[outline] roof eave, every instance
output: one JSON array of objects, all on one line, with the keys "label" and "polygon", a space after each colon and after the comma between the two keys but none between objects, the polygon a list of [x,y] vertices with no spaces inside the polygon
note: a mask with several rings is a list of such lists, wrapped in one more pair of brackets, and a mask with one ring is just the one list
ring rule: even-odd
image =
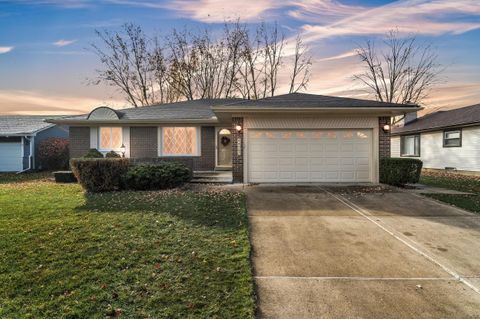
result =
[{"label": "roof eave", "polygon": [[362,113],[371,113],[387,115],[398,115],[414,111],[418,111],[423,109],[422,107],[412,106],[391,106],[387,107],[307,107],[236,107],[212,107],[212,111],[220,113],[270,113],[274,112],[295,113],[301,112],[310,113],[349,113],[353,112]]},{"label": "roof eave", "polygon": [[148,124],[167,124],[184,123],[201,124],[205,124],[218,123],[218,118],[212,118],[210,119],[173,119],[169,120],[155,119],[148,119],[114,120],[92,120],[84,119],[80,120],[58,119],[51,119],[45,120],[49,123],[68,125],[96,125],[111,124],[115,125],[124,124],[139,124],[143,125]]}]

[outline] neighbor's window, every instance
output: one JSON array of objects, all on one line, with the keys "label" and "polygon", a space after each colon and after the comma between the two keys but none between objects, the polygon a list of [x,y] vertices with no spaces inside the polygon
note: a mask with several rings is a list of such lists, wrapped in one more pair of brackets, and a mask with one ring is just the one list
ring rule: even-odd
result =
[{"label": "neighbor's window", "polygon": [[444,131],[443,140],[443,147],[461,147],[462,143],[462,131],[457,129],[458,130],[452,130]]},{"label": "neighbor's window", "polygon": [[120,149],[120,148],[122,144],[122,128],[120,127],[100,127],[99,130],[99,149],[102,150],[115,150]]},{"label": "neighbor's window", "polygon": [[199,154],[198,145],[198,127],[163,127],[162,154],[164,156],[195,156]]},{"label": "neighbor's window", "polygon": [[407,136],[402,136],[401,139],[401,156],[413,156],[417,157],[420,156],[420,135],[411,135]]}]

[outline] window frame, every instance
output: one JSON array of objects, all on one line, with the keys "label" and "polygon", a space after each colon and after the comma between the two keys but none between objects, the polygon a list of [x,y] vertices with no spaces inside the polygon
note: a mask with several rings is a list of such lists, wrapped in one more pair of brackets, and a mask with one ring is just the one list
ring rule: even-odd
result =
[{"label": "window frame", "polygon": [[[409,135],[402,135],[400,138],[400,156],[403,157],[421,157],[421,134],[411,134]],[[418,138],[418,154],[404,154],[403,152],[405,140],[406,137],[411,137]],[[415,150],[415,146],[414,144],[414,148]]]},{"label": "window frame", "polygon": [[[100,152],[108,152],[110,151],[121,152],[121,146],[125,144],[123,140],[124,136],[123,127],[119,126],[99,126],[97,132],[97,143],[98,147],[97,147]],[[101,147],[101,129],[104,128],[109,128],[110,130],[110,138],[111,140],[113,136],[112,133],[112,129],[115,128],[119,128],[120,130],[120,140],[121,142],[119,147],[117,148],[106,148],[106,149]]]},{"label": "window frame", "polygon": [[[443,147],[445,148],[449,148],[462,147],[462,142],[463,138],[462,129],[460,128],[456,129],[448,129],[443,131],[443,139],[442,137],[443,143]],[[451,133],[452,132],[459,132],[459,136],[458,141],[459,139],[459,144],[457,145],[446,145],[446,137],[447,133]]]},{"label": "window frame", "polygon": [[[159,157],[197,157],[201,156],[201,127],[199,126],[185,125],[180,126],[178,125],[171,125],[169,126],[164,126],[158,127],[158,152],[157,152]],[[194,154],[163,154],[164,136],[164,129],[167,128],[189,128],[187,127],[191,127],[196,129],[196,153]]]}]

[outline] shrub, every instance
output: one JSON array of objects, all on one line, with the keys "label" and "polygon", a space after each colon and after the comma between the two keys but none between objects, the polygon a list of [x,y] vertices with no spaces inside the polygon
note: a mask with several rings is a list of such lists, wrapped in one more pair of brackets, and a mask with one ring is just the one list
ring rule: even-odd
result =
[{"label": "shrub", "polygon": [[380,182],[383,183],[396,186],[403,186],[408,183],[417,183],[419,180],[423,164],[421,160],[417,159],[405,158],[384,158],[380,160]]},{"label": "shrub", "polygon": [[69,155],[69,142],[67,139],[52,137],[44,140],[39,143],[38,148],[38,155],[40,167],[47,170],[61,169],[65,169],[68,167]]},{"label": "shrub", "polygon": [[117,153],[115,151],[111,151],[105,154],[105,158],[121,158],[121,156]]},{"label": "shrub", "polygon": [[104,158],[103,154],[96,149],[94,148],[90,149],[89,150],[83,157],[84,158]]},{"label": "shrub", "polygon": [[192,172],[186,165],[176,162],[161,162],[155,165],[149,164],[143,164],[131,167],[128,171],[125,177],[125,183],[128,188],[139,190],[161,189],[165,189],[178,187],[191,180],[192,176]]},{"label": "shrub", "polygon": [[87,192],[101,192],[119,190],[123,188],[123,179],[128,170],[130,164],[129,160],[124,158],[116,159],[108,158],[110,159],[89,159],[84,158],[80,159],[72,159],[70,163],[73,172],[78,181]]}]

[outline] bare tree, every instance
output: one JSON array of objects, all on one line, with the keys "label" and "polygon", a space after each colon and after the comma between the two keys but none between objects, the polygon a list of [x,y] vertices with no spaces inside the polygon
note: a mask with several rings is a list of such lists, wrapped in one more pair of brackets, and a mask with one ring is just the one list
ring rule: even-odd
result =
[{"label": "bare tree", "polygon": [[282,64],[283,50],[286,43],[284,34],[278,30],[278,25],[276,22],[271,29],[264,23],[262,23],[261,33],[263,37],[264,52],[265,58],[265,65],[264,69],[265,79],[266,82],[264,86],[264,96],[271,95],[269,96],[274,96],[277,85],[278,72]]},{"label": "bare tree", "polygon": [[148,105],[151,103],[148,80],[149,67],[147,46],[145,36],[141,28],[132,24],[125,24],[123,27],[123,34],[118,32],[112,33],[108,31],[96,31],[97,36],[102,40],[105,50],[94,44],[92,44],[93,51],[99,56],[100,60],[104,67],[104,70],[97,70],[98,76],[97,83],[104,82],[109,85],[117,87],[126,94],[127,100],[136,107]]},{"label": "bare tree", "polygon": [[[136,107],[182,100],[225,98],[240,96],[250,99],[256,99],[276,95],[279,71],[283,71],[284,49],[286,41],[277,24],[270,26],[262,22],[255,30],[251,31],[238,20],[232,23],[225,22],[222,34],[214,36],[208,29],[200,33],[193,33],[185,29],[181,31],[175,29],[163,40],[158,37],[148,38],[139,26],[131,24],[125,24],[120,32],[96,31],[102,45],[92,44],[93,50],[100,58],[103,68],[97,71],[96,84],[102,82],[118,88],[125,94],[127,101]],[[300,37],[297,37],[296,49],[290,87],[291,93],[305,88],[308,81],[310,60]]]},{"label": "bare tree", "polygon": [[296,38],[294,58],[293,70],[290,77],[290,86],[289,93],[294,93],[306,88],[309,81],[311,61],[311,57],[308,53],[308,47],[304,43],[299,33]]},{"label": "bare tree", "polygon": [[401,37],[398,30],[392,30],[388,34],[383,42],[385,46],[384,51],[378,52],[374,41],[367,40],[364,45],[357,48],[357,53],[365,67],[365,72],[353,76],[367,87],[367,91],[375,95],[376,99],[380,101],[394,103],[413,103],[418,104],[422,102],[428,95],[433,86],[438,82],[438,77],[441,70],[440,66],[437,62],[437,55],[430,45],[423,45],[417,42],[416,38],[413,36],[405,38]]}]

